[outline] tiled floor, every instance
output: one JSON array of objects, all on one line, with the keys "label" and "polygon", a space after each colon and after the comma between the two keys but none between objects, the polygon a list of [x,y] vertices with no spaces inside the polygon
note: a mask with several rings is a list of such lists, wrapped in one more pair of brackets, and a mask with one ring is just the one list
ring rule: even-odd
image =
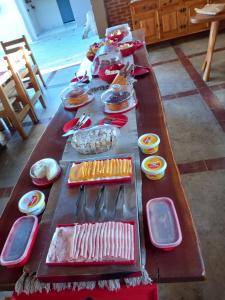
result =
[{"label": "tiled floor", "polygon": [[[207,83],[202,81],[200,68],[207,45],[208,38],[205,34],[186,38],[173,42],[169,42],[149,47],[150,60],[152,63],[163,99],[169,131],[175,157],[182,175],[182,181],[192,212],[201,243],[207,274],[207,281],[198,283],[168,284],[159,284],[160,300],[225,300],[224,261],[225,241],[224,237],[225,221],[224,215],[225,173],[225,41],[225,34],[221,33],[217,42],[212,71],[211,81]],[[33,127],[27,122],[27,130],[31,130],[30,138],[23,143],[15,132],[8,144],[8,149],[0,153],[0,198],[1,202],[0,209],[4,206],[7,201],[11,188],[16,181],[21,170],[26,160],[44,129],[55,112],[60,102],[59,94],[77,69],[74,67],[51,73],[45,76],[49,87],[45,92],[48,107],[45,111],[39,105],[37,108],[41,123]],[[9,179],[5,179],[5,172],[11,175]]]},{"label": "tiled floor", "polygon": [[225,263],[224,259],[225,241],[224,237],[225,221],[224,215],[225,169],[225,72],[225,34],[221,33],[218,38],[211,73],[211,80],[205,84],[202,79],[201,66],[207,46],[208,36],[198,36],[185,38],[174,42],[164,44],[162,49],[158,46],[149,47],[150,60],[153,66],[163,99],[171,142],[173,147],[175,157],[182,175],[182,181],[192,212],[200,240],[203,255],[206,268],[207,280],[201,283],[169,284],[159,284],[160,299],[175,300],[204,300],[225,299],[224,267]]},{"label": "tiled floor", "polygon": [[[60,66],[69,65],[77,63],[81,61],[89,46],[91,44],[98,40],[98,36],[90,32],[90,33],[87,39],[82,39],[83,27],[77,27],[76,23],[72,22],[64,25],[60,27],[47,32],[38,37],[38,40],[32,43],[31,48],[41,69],[46,69],[44,70],[52,68],[56,68]],[[51,57],[51,59],[48,58]]]}]

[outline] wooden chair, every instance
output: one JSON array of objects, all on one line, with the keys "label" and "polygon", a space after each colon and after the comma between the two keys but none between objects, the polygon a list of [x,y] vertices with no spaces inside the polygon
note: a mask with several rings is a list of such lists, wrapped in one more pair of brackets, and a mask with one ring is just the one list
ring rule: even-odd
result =
[{"label": "wooden chair", "polygon": [[45,87],[46,87],[46,85],[38,66],[30,47],[24,34],[22,37],[17,39],[5,42],[0,42],[5,54],[9,54],[13,53],[17,51],[22,47],[24,47],[27,51],[28,56],[29,56],[34,74],[37,74]]},{"label": "wooden chair", "polygon": [[[41,88],[33,71],[33,69],[31,65],[30,66],[29,58],[27,54],[27,52],[22,46],[19,50],[11,54],[5,56],[5,60],[7,61],[8,69],[11,73],[13,77],[14,80],[18,86],[23,86],[24,90],[24,93],[26,93],[28,99],[34,107],[35,103],[39,100],[43,107],[46,108],[46,106],[44,98],[42,93]],[[25,78],[28,78],[30,83],[32,83],[28,85],[28,87],[24,81]],[[35,93],[31,97],[29,92],[27,91],[32,89]]]},{"label": "wooden chair", "polygon": [[27,136],[23,128],[22,122],[28,114],[33,122],[33,123],[37,123],[38,119],[31,103],[28,101],[27,96],[23,89],[21,85],[17,85],[12,76],[4,85],[0,85],[0,118],[7,119],[12,126],[17,130],[22,138],[26,140]]}]

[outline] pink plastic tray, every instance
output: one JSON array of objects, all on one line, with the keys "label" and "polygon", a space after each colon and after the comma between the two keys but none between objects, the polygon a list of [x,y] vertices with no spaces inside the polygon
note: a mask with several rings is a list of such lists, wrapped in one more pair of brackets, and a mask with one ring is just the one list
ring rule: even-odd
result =
[{"label": "pink plastic tray", "polygon": [[166,197],[162,197],[160,198],[155,198],[148,201],[146,206],[147,214],[148,225],[150,237],[152,244],[156,247],[166,251],[170,251],[182,243],[182,236],[180,226],[175,207],[172,200]]},{"label": "pink plastic tray", "polygon": [[[128,223],[134,225],[134,260],[126,261],[110,261],[92,262],[60,262],[52,263],[46,262],[47,265],[52,266],[82,266],[105,265],[131,265],[135,264],[137,256],[137,248],[136,223],[135,221],[119,221],[123,223]],[[63,227],[72,227],[76,224],[58,224],[57,226],[58,228]]]},{"label": "pink plastic tray", "polygon": [[36,239],[37,234],[38,230],[38,217],[31,215],[29,216],[24,216],[16,220],[11,229],[2,251],[0,259],[1,265],[11,268],[14,267],[19,267],[25,265],[29,258],[31,253],[32,248]]},{"label": "pink plastic tray", "polygon": [[[132,173],[130,177],[124,177],[112,178],[108,178],[93,180],[70,182],[68,178],[68,184],[71,188],[72,187],[83,185],[92,185],[96,184],[111,183],[129,183],[132,181],[133,173],[133,162],[132,165]],[[128,159],[132,160],[132,157],[119,157],[117,158],[124,159]],[[81,163],[80,160],[79,162],[75,162],[75,164],[77,164]],[[103,159],[101,160],[104,160],[109,159],[107,158]]]}]

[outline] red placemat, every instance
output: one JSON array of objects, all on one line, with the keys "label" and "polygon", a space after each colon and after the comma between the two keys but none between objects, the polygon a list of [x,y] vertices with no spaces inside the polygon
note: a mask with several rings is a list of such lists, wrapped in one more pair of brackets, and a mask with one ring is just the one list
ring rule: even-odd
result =
[{"label": "red placemat", "polygon": [[[63,127],[63,130],[65,133],[72,129],[77,123],[79,119],[80,118],[75,118],[65,123]],[[80,129],[83,129],[89,127],[92,123],[91,119],[88,119],[81,127]]]},{"label": "red placemat", "polygon": [[121,128],[126,125],[128,121],[128,117],[126,115],[120,114],[114,114],[116,115],[106,117],[98,122],[99,125],[102,125],[107,124],[112,125],[118,128]]}]

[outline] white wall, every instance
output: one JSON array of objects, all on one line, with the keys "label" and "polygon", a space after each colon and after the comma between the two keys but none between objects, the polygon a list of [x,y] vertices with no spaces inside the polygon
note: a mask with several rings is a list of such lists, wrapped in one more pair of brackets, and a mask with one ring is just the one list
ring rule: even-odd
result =
[{"label": "white wall", "polygon": [[105,33],[106,29],[108,26],[107,17],[104,2],[104,0],[91,0],[92,8],[93,8],[93,12],[95,19],[97,30],[100,38],[101,38],[105,37]]},{"label": "white wall", "polygon": [[87,11],[92,10],[91,0],[70,0],[71,8],[72,8],[75,20],[75,21],[78,25],[79,26],[84,25],[86,20],[86,15]]},{"label": "white wall", "polygon": [[36,40],[38,35],[40,32],[40,26],[33,11],[34,10],[31,10],[29,6],[24,3],[26,2],[19,0],[15,0],[16,3],[19,11],[21,15],[32,40]]},{"label": "white wall", "polygon": [[23,19],[20,14],[16,4],[14,0],[0,0],[0,40],[5,41],[18,38],[19,37],[24,34],[25,35],[30,39],[30,35],[27,30],[24,22]]},{"label": "white wall", "polygon": [[35,6],[35,10],[34,11],[37,21],[40,26],[40,30],[41,32],[55,28],[60,26],[63,24],[59,9],[56,0],[32,0],[33,5]]}]

